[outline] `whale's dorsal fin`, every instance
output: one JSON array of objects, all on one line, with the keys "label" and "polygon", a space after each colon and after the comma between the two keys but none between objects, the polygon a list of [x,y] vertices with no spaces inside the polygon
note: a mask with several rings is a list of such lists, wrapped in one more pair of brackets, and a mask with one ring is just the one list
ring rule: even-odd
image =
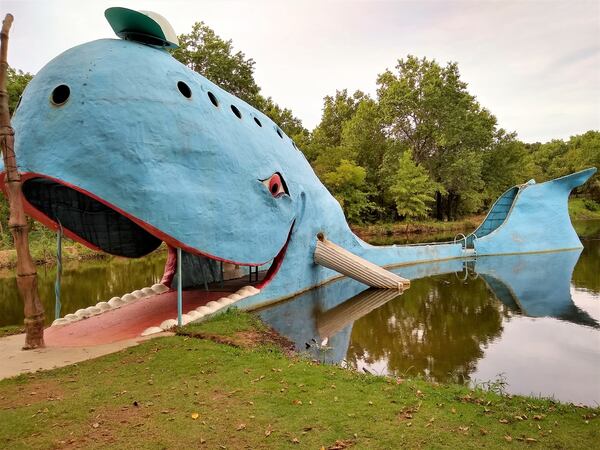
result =
[{"label": "whale's dorsal fin", "polygon": [[179,45],[177,36],[173,28],[167,20],[161,15],[157,13],[149,11],[137,11],[121,7],[112,7],[105,10],[105,16],[115,33],[122,39],[135,41],[150,45],[167,48],[177,48]]}]

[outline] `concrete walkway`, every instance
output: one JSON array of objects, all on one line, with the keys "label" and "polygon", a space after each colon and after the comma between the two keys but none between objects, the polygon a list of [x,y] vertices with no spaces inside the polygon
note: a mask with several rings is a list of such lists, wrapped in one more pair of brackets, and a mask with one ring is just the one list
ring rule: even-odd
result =
[{"label": "concrete walkway", "polygon": [[0,338],[0,353],[2,360],[0,367],[0,379],[12,377],[24,373],[35,372],[39,370],[47,370],[65,366],[119,351],[125,348],[137,345],[139,342],[156,337],[170,335],[174,333],[162,333],[143,338],[129,339],[106,344],[82,347],[59,347],[53,346],[40,349],[23,351],[22,347],[25,341],[25,335],[21,334]]}]

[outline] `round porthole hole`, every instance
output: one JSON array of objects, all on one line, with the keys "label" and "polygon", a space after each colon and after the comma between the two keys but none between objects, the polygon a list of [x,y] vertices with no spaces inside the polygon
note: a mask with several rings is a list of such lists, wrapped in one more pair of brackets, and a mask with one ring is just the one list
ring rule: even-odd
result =
[{"label": "round porthole hole", "polygon": [[242,118],[242,115],[238,108],[234,105],[231,105],[231,109],[234,114],[240,119]]},{"label": "round porthole hole", "polygon": [[191,98],[192,94],[190,87],[184,82],[180,80],[177,84],[177,87],[181,94],[188,99]]},{"label": "round porthole hole", "polygon": [[217,99],[215,95],[212,92],[208,91],[207,94],[212,104],[216,107],[218,107],[219,104]]},{"label": "round porthole hole", "polygon": [[70,88],[66,85],[63,84],[56,87],[52,92],[51,96],[51,100],[53,104],[58,106],[62,105],[68,101],[70,94]]}]

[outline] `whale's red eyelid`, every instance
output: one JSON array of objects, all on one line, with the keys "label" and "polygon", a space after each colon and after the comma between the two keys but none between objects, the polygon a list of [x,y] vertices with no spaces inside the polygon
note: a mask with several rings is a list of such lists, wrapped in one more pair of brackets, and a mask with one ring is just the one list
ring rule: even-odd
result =
[{"label": "whale's red eyelid", "polygon": [[285,194],[290,195],[285,182],[283,178],[280,173],[276,172],[270,177],[261,181],[269,191],[273,197],[279,197]]}]

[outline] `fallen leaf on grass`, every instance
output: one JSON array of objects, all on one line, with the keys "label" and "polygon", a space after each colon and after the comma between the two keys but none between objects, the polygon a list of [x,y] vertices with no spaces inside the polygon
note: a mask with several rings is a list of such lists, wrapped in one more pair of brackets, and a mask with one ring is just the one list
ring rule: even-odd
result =
[{"label": "fallen leaf on grass", "polygon": [[508,420],[506,419],[499,419],[499,422],[503,424],[508,424]]},{"label": "fallen leaf on grass", "polygon": [[244,423],[240,423],[242,424],[239,424],[236,430],[239,431],[246,429],[246,424]]},{"label": "fallen leaf on grass", "polygon": [[95,430],[96,429],[100,426],[100,424],[96,422],[97,423],[93,423],[92,426]]},{"label": "fallen leaf on grass", "polygon": [[294,437],[291,442],[295,444],[299,444],[300,442],[298,438]]},{"label": "fallen leaf on grass", "polygon": [[512,442],[512,437],[509,435],[505,435],[504,438],[507,442]]},{"label": "fallen leaf on grass", "polygon": [[354,443],[353,441],[349,440],[336,440],[334,444],[328,447],[327,446],[327,450],[342,450],[347,448],[353,445]]},{"label": "fallen leaf on grass", "polygon": [[191,418],[194,420],[198,419],[199,415],[200,414],[196,412],[191,414]]},{"label": "fallen leaf on grass", "polygon": [[265,431],[265,435],[266,437],[270,436],[273,430],[272,429],[271,425],[269,424],[266,430]]}]

